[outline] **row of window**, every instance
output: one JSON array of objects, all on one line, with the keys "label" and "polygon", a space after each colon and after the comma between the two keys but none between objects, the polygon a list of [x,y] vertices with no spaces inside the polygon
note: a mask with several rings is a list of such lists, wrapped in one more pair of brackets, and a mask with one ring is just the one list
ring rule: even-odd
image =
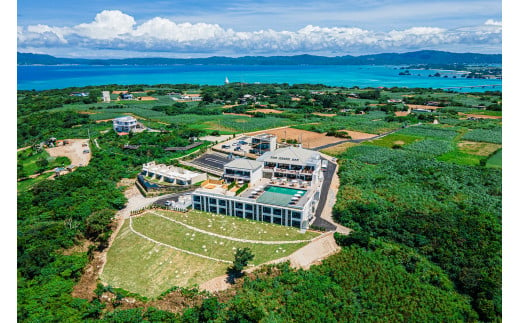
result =
[{"label": "row of window", "polygon": [[[282,216],[283,209],[264,206],[262,208],[262,213],[272,214],[278,216]],[[235,209],[240,210],[253,211],[253,205],[239,202],[235,203]],[[226,206],[226,200],[220,199],[209,198],[209,203],[210,207],[216,206],[218,202],[218,206]],[[288,209],[288,216],[299,219],[301,216],[301,212],[293,211]],[[196,195],[193,196],[195,203],[201,202],[201,197]]]},{"label": "row of window", "polygon": [[[262,214],[260,220],[262,221],[271,223],[271,217],[273,223],[281,225],[285,225],[285,220],[280,217]],[[236,210],[234,216],[242,218],[254,219],[253,212],[244,212],[240,210]],[[301,223],[300,219],[294,217],[295,214],[293,212],[293,219],[290,218],[287,220],[289,225],[299,228]],[[209,212],[214,213],[227,214],[226,209],[224,208],[218,208],[215,206],[209,206]],[[202,205],[199,203],[194,203],[193,208],[197,210],[202,210]]]}]

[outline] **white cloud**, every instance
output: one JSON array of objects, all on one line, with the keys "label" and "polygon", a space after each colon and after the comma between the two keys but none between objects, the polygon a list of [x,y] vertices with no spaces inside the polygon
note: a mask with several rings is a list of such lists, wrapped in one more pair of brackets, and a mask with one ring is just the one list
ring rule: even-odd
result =
[{"label": "white cloud", "polygon": [[105,50],[120,50],[192,53],[264,54],[323,53],[379,52],[383,50],[401,51],[423,49],[430,49],[454,46],[474,48],[481,44],[485,46],[493,45],[500,51],[502,23],[489,19],[482,25],[448,30],[443,28],[423,26],[385,32],[375,31],[352,27],[324,27],[309,25],[295,31],[278,31],[270,29],[247,32],[224,29],[219,24],[196,23],[177,23],[168,19],[156,17],[138,25],[133,17],[116,10],[112,11],[105,10],[95,16],[94,21],[70,27],[53,27],[45,25],[32,25],[25,27],[18,27],[18,40],[19,48],[52,47],[68,47]]},{"label": "white cloud", "polygon": [[109,11],[105,10],[97,14],[93,22],[81,24],[73,27],[74,32],[81,36],[84,36],[93,39],[110,39],[120,37],[125,34],[133,32],[133,27],[136,23],[133,17],[125,14],[118,10]]},{"label": "white cloud", "polygon": [[496,21],[492,19],[488,19],[487,21],[486,19],[485,25],[501,26],[502,26],[502,22]]}]

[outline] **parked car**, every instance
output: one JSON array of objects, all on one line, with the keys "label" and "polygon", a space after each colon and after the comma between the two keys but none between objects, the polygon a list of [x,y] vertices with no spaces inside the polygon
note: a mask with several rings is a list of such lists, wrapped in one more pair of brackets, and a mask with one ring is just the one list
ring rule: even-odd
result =
[{"label": "parked car", "polygon": [[222,148],[224,149],[228,149],[231,147],[228,145],[222,145]]},{"label": "parked car", "polygon": [[235,151],[239,151],[242,149],[239,147],[237,147],[233,150]]},{"label": "parked car", "polygon": [[165,204],[167,206],[171,206],[173,203],[173,201],[166,201]]}]

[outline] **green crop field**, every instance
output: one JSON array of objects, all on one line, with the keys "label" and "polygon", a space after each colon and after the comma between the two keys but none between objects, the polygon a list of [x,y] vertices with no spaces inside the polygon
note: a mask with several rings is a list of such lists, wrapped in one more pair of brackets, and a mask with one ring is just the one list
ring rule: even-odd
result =
[{"label": "green crop field", "polygon": [[[200,212],[191,212],[187,214],[159,211],[153,211],[132,219],[132,227],[138,233],[163,244],[213,258],[232,262],[236,248],[250,248],[255,256],[250,264],[256,265],[287,256],[304,246],[307,242],[272,244],[264,244],[234,241],[226,237],[240,238],[251,240],[280,241],[309,240],[319,235],[313,232],[301,233],[295,228],[281,226],[255,221]],[[143,238],[130,230],[130,223],[127,219],[107,254],[107,261],[100,279],[105,283],[147,296],[153,297],[173,286],[188,287],[202,283],[217,276],[224,275],[229,264],[182,252]],[[169,220],[170,219],[181,222],[209,233],[198,231]],[[219,237],[208,234],[214,233],[225,237]]]},{"label": "green crop field", "polygon": [[502,149],[499,150],[487,160],[486,167],[495,168],[502,168]]},{"label": "green crop field", "polygon": [[421,139],[421,137],[419,137],[408,135],[398,133],[394,133],[378,139],[370,141],[368,141],[367,144],[372,145],[383,147],[391,148],[397,145],[401,146],[403,145],[410,144]]},{"label": "green crop field", "polygon": [[456,150],[448,152],[436,158],[437,160],[442,161],[449,162],[461,165],[475,166],[480,164],[480,161],[483,157],[473,154],[466,153],[458,149],[456,149]]}]

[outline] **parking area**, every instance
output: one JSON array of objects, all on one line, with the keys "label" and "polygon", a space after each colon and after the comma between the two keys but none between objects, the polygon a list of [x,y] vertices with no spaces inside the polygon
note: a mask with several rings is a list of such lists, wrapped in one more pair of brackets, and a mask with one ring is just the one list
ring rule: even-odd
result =
[{"label": "parking area", "polygon": [[248,136],[241,136],[241,137],[228,140],[222,143],[216,145],[215,148],[216,148],[223,151],[235,154],[248,154],[250,149],[251,149],[251,144],[252,138]]},{"label": "parking area", "polygon": [[167,202],[170,201],[179,202],[179,197],[184,196],[190,196],[192,192],[193,191],[188,191],[190,192],[186,192],[175,194],[171,194],[165,195],[161,198],[154,202],[155,205],[162,206],[169,206],[170,203]]}]

